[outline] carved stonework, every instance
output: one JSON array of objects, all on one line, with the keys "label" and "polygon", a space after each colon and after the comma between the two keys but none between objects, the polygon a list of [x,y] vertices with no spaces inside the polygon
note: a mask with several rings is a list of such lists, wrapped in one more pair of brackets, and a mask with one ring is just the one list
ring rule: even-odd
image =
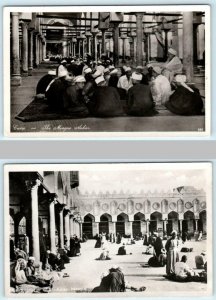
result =
[{"label": "carved stonework", "polygon": [[176,208],[176,203],[175,202],[171,202],[169,206],[169,207],[171,210],[175,210]]},{"label": "carved stonework", "polygon": [[160,206],[161,205],[157,202],[155,202],[155,204],[154,202],[152,206],[154,210],[159,210]]}]

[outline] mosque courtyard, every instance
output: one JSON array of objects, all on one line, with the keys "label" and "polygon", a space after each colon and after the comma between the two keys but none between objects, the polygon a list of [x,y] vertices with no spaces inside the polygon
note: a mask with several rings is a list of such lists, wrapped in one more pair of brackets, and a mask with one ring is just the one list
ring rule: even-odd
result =
[{"label": "mosque courtyard", "polygon": [[[207,287],[206,283],[195,282],[185,283],[175,282],[167,280],[164,276],[166,273],[166,267],[157,268],[145,266],[151,256],[144,254],[146,246],[143,246],[143,241],[138,241],[135,245],[126,245],[127,255],[123,256],[116,255],[119,245],[108,242],[107,248],[110,253],[111,260],[105,261],[96,261],[102,251],[100,248],[94,248],[95,240],[88,240],[87,242],[81,244],[81,256],[71,258],[70,263],[65,265],[66,269],[61,272],[63,276],[66,272],[70,277],[63,277],[54,282],[52,293],[63,293],[74,292],[78,293],[82,292],[91,292],[92,289],[100,284],[101,275],[107,272],[112,265],[116,265],[122,268],[122,270],[125,276],[125,280],[130,286],[137,287],[145,286],[146,288],[145,292],[141,292],[143,296],[148,295],[152,295],[165,296],[177,292],[178,296],[183,295],[190,295],[191,292],[195,292],[198,294],[206,291]],[[188,264],[190,267],[195,269],[195,256],[207,248],[206,240],[198,242],[192,240],[187,242],[183,245],[190,248],[193,248],[193,252],[185,253],[180,252],[180,257],[185,254],[188,256]],[[127,244],[127,239],[123,240]],[[131,292],[129,289],[127,292]]]}]

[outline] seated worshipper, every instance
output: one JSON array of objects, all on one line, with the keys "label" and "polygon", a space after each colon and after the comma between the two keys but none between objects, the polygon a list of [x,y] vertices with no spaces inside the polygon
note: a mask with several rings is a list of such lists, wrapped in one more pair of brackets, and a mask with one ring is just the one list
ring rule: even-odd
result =
[{"label": "seated worshipper", "polygon": [[56,70],[50,70],[49,69],[48,74],[44,75],[38,82],[36,89],[36,95],[41,94],[45,94],[47,88],[50,83],[56,76]]},{"label": "seated worshipper", "polygon": [[69,85],[64,92],[63,97],[64,106],[65,110],[71,114],[75,117],[83,118],[88,116],[89,115],[88,110],[85,104],[84,99],[82,92],[83,89],[86,81],[84,77],[82,75],[78,75],[80,76],[75,77],[75,85]]},{"label": "seated worshipper", "polygon": [[100,258],[95,259],[98,260],[111,260],[110,256],[109,255],[109,251],[107,250],[103,250],[99,257]]},{"label": "seated worshipper", "polygon": [[142,75],[142,79],[140,83],[143,84],[148,85],[149,79],[148,81],[148,77],[143,73],[143,67],[141,66],[137,66],[136,69],[136,73],[141,74]]},{"label": "seated worshipper", "polygon": [[154,66],[153,69],[153,79],[151,83],[150,84],[151,93],[155,103],[156,109],[159,108],[163,108],[166,102],[168,101],[171,94],[171,86],[169,81],[165,76],[161,74],[161,68],[157,66]]},{"label": "seated worshipper", "polygon": [[96,70],[99,70],[103,76],[104,73],[104,69],[106,68],[102,65],[102,61],[100,60],[98,60]]},{"label": "seated worshipper", "polygon": [[186,83],[186,76],[184,75],[176,75],[175,77],[176,89],[165,104],[166,108],[175,114],[180,115],[192,116],[193,115],[202,115],[203,106],[203,102],[199,93],[199,90],[193,87],[189,87]]},{"label": "seated worshipper", "polygon": [[161,67],[163,68],[162,73],[165,77],[166,76],[170,83],[173,79],[175,74],[183,72],[182,71],[183,66],[181,61],[177,55],[177,51],[172,48],[169,48],[168,51],[168,58],[164,65]]},{"label": "seated worshipper", "polygon": [[106,84],[105,80],[103,76],[101,76],[97,78],[96,77],[95,81],[97,85],[97,88],[96,88],[91,101],[87,104],[90,112],[93,116],[98,117],[115,117],[123,115],[123,109],[121,104],[120,97],[116,88],[110,86],[106,86]]},{"label": "seated worshipper", "polygon": [[121,76],[118,81],[117,87],[120,88],[121,88],[127,91],[129,90],[129,88],[133,86],[131,77],[132,73],[131,69],[132,68],[129,67],[125,68],[125,75]]},{"label": "seated worshipper", "polygon": [[81,248],[80,240],[76,235],[75,237],[75,256],[80,256],[81,254],[80,250]]},{"label": "seated worshipper", "polygon": [[25,259],[21,258],[19,258],[14,265],[12,265],[10,274],[11,276],[11,286],[14,286],[23,284],[28,283],[28,281],[25,274],[25,271],[27,263]]},{"label": "seated worshipper", "polygon": [[109,292],[124,292],[127,290],[125,289],[130,289],[131,291],[138,292],[145,291],[146,288],[144,287],[136,288],[132,286],[125,282],[125,280],[124,275],[120,267],[115,266],[112,266],[109,270],[109,274],[107,275],[103,274],[102,277],[100,285],[96,287],[91,291],[94,292],[102,292],[100,293]]},{"label": "seated worshipper", "polygon": [[126,254],[125,244],[124,244],[120,247],[119,247],[118,251],[118,255],[126,255],[127,253]]},{"label": "seated worshipper", "polygon": [[40,287],[48,287],[48,286],[52,287],[53,281],[54,281],[52,277],[50,280],[48,280],[41,278],[37,275],[36,274],[35,267],[34,262],[35,264],[35,258],[33,257],[29,257],[29,259],[27,265],[25,269],[25,274],[28,282],[34,285],[36,285]]},{"label": "seated worshipper", "polygon": [[61,74],[63,72],[68,72],[66,65],[67,65],[67,61],[64,59],[63,59],[57,68],[56,73],[56,74],[59,78],[59,74]]},{"label": "seated worshipper", "polygon": [[195,256],[195,261],[197,270],[198,269],[204,269],[204,266],[206,262],[206,256],[205,258],[206,254],[204,250],[200,255]]},{"label": "seated worshipper", "polygon": [[96,241],[95,248],[101,248],[102,242],[102,236],[97,234],[96,237]]},{"label": "seated worshipper", "polygon": [[149,245],[148,245],[145,252],[143,253],[149,255],[153,255],[154,253],[154,248],[151,244]]},{"label": "seated worshipper", "polygon": [[182,282],[192,281],[199,277],[197,273],[196,273],[188,266],[186,262],[187,262],[187,256],[185,255],[183,255],[180,262],[176,262],[174,266],[174,280]]},{"label": "seated worshipper", "polygon": [[52,268],[52,270],[61,271],[66,268],[64,266],[64,262],[61,258],[60,254],[58,252],[57,255],[54,253],[50,252],[48,258],[48,262]]},{"label": "seated worshipper", "polygon": [[88,67],[88,69],[87,67],[84,71],[84,75],[86,82],[91,81],[93,80],[92,73],[92,69]]},{"label": "seated worshipper", "polygon": [[127,113],[128,115],[137,116],[147,116],[154,115],[155,113],[153,99],[151,93],[150,88],[148,85],[140,84],[143,75],[134,73],[132,75],[133,88],[132,86],[128,91],[127,109]]},{"label": "seated worshipper", "polygon": [[118,69],[114,69],[110,71],[110,76],[108,84],[108,86],[113,87],[115,87],[116,89],[119,80],[118,73]]},{"label": "seated worshipper", "polygon": [[158,258],[161,253],[162,248],[163,250],[163,245],[161,237],[159,237],[157,232],[155,232],[156,239],[153,244],[155,255],[158,260]]},{"label": "seated worshipper", "polygon": [[22,258],[27,261],[28,256],[26,255],[28,254],[24,253],[26,252],[18,248],[17,249],[16,247],[15,252],[16,259]]}]

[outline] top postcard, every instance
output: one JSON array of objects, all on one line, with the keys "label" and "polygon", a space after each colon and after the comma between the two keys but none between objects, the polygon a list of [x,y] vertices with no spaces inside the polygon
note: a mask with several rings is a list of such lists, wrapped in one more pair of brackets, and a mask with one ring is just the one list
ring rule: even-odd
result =
[{"label": "top postcard", "polygon": [[10,137],[120,138],[173,137],[201,137],[210,135],[211,115],[210,78],[210,6],[204,5],[196,5],[174,6],[94,6],[4,7],[4,134]]}]

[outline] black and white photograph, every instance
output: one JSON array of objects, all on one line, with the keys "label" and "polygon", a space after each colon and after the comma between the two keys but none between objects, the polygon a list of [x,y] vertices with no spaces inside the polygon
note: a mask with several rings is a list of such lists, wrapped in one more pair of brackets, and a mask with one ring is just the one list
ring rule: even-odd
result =
[{"label": "black and white photograph", "polygon": [[94,6],[4,7],[4,136],[15,137],[124,138],[209,136],[211,128],[210,69],[210,6],[206,5],[161,5],[156,6]]},{"label": "black and white photograph", "polygon": [[27,296],[44,297],[76,296],[98,297],[177,296],[211,296],[212,290],[212,165],[208,162],[166,163],[64,164],[26,164],[4,165],[5,219],[5,289],[7,295],[21,297]]}]

